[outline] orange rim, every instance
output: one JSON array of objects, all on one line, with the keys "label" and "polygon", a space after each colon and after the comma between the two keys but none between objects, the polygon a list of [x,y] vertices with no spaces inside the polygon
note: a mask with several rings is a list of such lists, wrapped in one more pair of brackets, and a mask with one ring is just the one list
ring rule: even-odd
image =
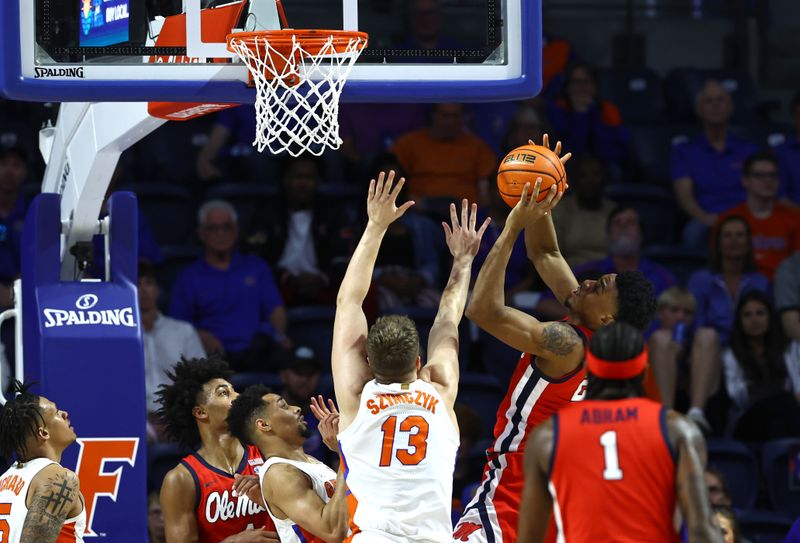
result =
[{"label": "orange rim", "polygon": [[280,50],[282,46],[292,45],[293,37],[309,54],[317,54],[319,50],[331,38],[336,53],[345,52],[354,38],[363,41],[358,46],[358,51],[366,47],[368,36],[366,32],[338,30],[307,29],[303,30],[288,29],[260,31],[231,33],[227,36],[228,50],[234,52],[230,44],[235,40],[242,43],[252,49],[261,40],[268,42],[274,48]]}]

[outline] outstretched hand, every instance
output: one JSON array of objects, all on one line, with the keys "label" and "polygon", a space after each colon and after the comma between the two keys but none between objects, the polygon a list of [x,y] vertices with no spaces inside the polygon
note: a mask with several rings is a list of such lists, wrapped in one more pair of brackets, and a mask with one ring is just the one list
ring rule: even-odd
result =
[{"label": "outstretched hand", "polygon": [[537,221],[548,214],[556,206],[563,196],[563,191],[558,191],[556,183],[552,185],[546,196],[541,202],[536,202],[539,194],[542,178],[538,177],[533,188],[533,193],[528,197],[531,187],[530,183],[525,184],[520,200],[512,209],[506,221],[506,226],[518,232],[527,226]]},{"label": "outstretched hand", "polygon": [[323,397],[320,394],[317,398],[311,397],[310,410],[319,421],[318,430],[326,446],[333,452],[338,453],[338,427],[340,414],[333,401],[329,398],[327,406]]},{"label": "outstretched hand", "polygon": [[385,230],[390,224],[402,216],[414,203],[413,201],[406,202],[399,207],[396,204],[396,200],[405,182],[405,178],[400,178],[398,182],[394,185],[394,180],[395,174],[394,170],[390,170],[387,177],[384,171],[379,174],[377,182],[373,178],[370,182],[367,206],[369,221]]},{"label": "outstretched hand", "polygon": [[473,203],[470,209],[468,200],[463,198],[461,208],[461,220],[460,225],[455,204],[450,205],[451,226],[442,221],[445,234],[447,246],[455,260],[464,259],[472,260],[478,252],[482,237],[491,221],[488,216],[476,232],[477,210],[477,204]]},{"label": "outstretched hand", "polygon": [[[560,141],[557,141],[552,151],[557,155],[561,155],[562,145]],[[568,152],[559,158],[562,164],[566,164],[566,163],[572,156],[572,152]],[[542,140],[542,146],[550,148],[549,135],[544,133]],[[532,140],[528,140],[529,145],[538,145]]]}]

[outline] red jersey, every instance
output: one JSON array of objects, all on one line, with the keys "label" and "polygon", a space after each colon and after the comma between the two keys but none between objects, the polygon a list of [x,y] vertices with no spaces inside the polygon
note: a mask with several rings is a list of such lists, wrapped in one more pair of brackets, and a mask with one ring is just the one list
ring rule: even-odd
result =
[{"label": "red jersey", "polygon": [[[264,508],[243,496],[231,497],[234,476],[208,464],[198,453],[193,453],[182,459],[181,463],[190,473],[194,480],[197,499],[196,513],[198,534],[198,543],[217,543],[244,530],[265,527],[271,531],[275,531],[274,524]],[[258,476],[257,470],[264,462],[260,453],[256,447],[248,445],[236,473]]]},{"label": "red jersey", "polygon": [[[495,543],[512,542],[516,540],[519,508],[524,481],[524,449],[530,432],[538,425],[549,418],[559,409],[572,402],[583,400],[586,388],[586,372],[582,364],[569,373],[559,378],[548,377],[538,369],[535,363],[536,357],[528,353],[523,353],[514,372],[506,395],[498,410],[494,434],[494,442],[487,452],[487,460],[481,485],[476,495],[465,510],[455,529],[454,540],[473,543]],[[585,349],[593,332],[588,328],[577,325],[571,325],[581,337]]]},{"label": "red jersey", "polygon": [[674,523],[676,506],[675,460],[666,433],[666,407],[643,397],[609,401],[587,401],[562,409],[554,418],[554,441],[550,467],[549,488],[553,498],[553,511],[561,540],[575,542],[624,541],[680,541]]}]

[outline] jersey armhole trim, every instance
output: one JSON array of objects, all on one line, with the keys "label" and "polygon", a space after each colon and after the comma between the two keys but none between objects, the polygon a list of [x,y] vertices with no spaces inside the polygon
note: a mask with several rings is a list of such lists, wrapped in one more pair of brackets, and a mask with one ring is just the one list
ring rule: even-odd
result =
[{"label": "jersey armhole trim", "polygon": [[672,459],[674,464],[677,464],[677,457],[676,453],[673,448],[669,438],[668,428],[667,423],[667,413],[670,409],[662,405],[660,409],[659,417],[660,427],[663,439],[666,447]]},{"label": "jersey armhole trim", "polygon": [[553,422],[553,430],[552,447],[548,464],[547,477],[548,481],[552,479],[552,475],[554,467],[554,464],[556,457],[557,448],[559,432],[559,419],[558,414],[554,414],[552,418]]},{"label": "jersey armhole trim", "polygon": [[196,511],[199,507],[201,494],[200,484],[198,476],[196,472],[190,464],[185,460],[181,460],[180,463],[182,465],[188,470],[194,482],[195,490],[195,503],[194,508]]}]

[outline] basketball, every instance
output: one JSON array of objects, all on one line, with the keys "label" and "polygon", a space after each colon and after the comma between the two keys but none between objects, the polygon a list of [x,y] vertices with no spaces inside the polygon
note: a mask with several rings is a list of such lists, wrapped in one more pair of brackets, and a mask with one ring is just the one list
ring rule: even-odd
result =
[{"label": "basketball", "polygon": [[558,184],[558,189],[562,191],[566,189],[566,175],[564,167],[559,158],[554,152],[546,147],[538,145],[523,145],[513,150],[504,157],[498,170],[497,181],[499,193],[505,202],[512,207],[516,205],[520,198],[526,183],[530,183],[529,193],[533,192],[536,181],[540,176],[542,180],[537,201],[540,202],[545,199],[550,188],[554,184]]}]

